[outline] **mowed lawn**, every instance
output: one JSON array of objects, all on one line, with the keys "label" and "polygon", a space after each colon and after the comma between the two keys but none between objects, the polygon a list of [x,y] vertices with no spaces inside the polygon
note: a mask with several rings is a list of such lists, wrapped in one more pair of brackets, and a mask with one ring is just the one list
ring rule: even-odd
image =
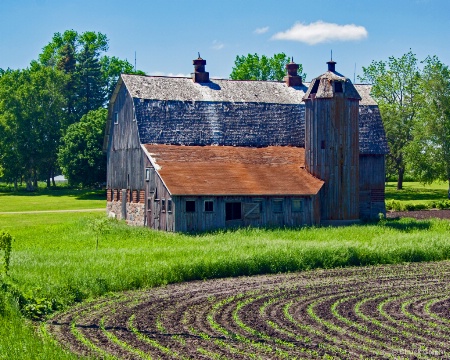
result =
[{"label": "mowed lawn", "polygon": [[106,193],[102,191],[71,190],[63,188],[58,190],[41,190],[37,192],[28,193],[23,190],[17,193],[7,192],[0,192],[0,212],[36,211],[51,210],[66,210],[87,209],[106,208]]},{"label": "mowed lawn", "polygon": [[448,183],[444,182],[428,184],[424,184],[417,182],[403,182],[403,190],[397,190],[397,182],[388,182],[386,185],[386,200],[394,200],[412,204],[425,204],[431,202],[446,200],[449,186]]}]

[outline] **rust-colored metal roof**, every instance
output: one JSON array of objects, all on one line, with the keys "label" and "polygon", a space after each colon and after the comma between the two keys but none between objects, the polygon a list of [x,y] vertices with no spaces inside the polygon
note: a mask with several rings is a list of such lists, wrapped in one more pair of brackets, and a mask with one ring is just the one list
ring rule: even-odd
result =
[{"label": "rust-colored metal roof", "polygon": [[261,148],[222,146],[186,146],[145,144],[144,149],[172,195],[293,195],[316,195],[322,186],[323,181],[314,177],[304,169],[304,148],[294,147],[282,147],[274,146]]}]

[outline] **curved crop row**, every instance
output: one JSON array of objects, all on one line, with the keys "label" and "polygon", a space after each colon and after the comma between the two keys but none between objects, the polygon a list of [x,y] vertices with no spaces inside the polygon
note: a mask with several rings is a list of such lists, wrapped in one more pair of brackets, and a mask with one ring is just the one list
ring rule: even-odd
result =
[{"label": "curved crop row", "polygon": [[47,323],[47,330],[66,346],[80,354],[92,354],[102,357],[156,359],[160,358],[175,359],[311,359],[404,358],[431,359],[450,358],[450,285],[447,280],[450,276],[450,262],[442,262],[346,269],[322,270],[292,274],[238,278],[179,284],[140,292],[131,292],[81,305],[55,317]]}]

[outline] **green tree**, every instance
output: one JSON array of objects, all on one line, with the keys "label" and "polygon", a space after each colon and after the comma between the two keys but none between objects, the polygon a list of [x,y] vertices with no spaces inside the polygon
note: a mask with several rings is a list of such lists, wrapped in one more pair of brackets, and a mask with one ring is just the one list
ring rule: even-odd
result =
[{"label": "green tree", "polygon": [[406,166],[406,149],[413,139],[413,129],[416,121],[417,111],[420,106],[420,72],[415,55],[410,51],[399,58],[389,57],[388,61],[374,61],[367,67],[363,67],[363,76],[358,78],[373,85],[371,94],[378,103],[382,117],[385,129],[390,152],[387,157],[387,171],[392,173],[394,172],[398,175],[397,189],[402,189],[403,182]]},{"label": "green tree", "polygon": [[58,161],[63,173],[71,185],[91,186],[99,184],[104,182],[106,178],[106,156],[102,150],[104,132],[107,116],[107,110],[103,108],[91,111],[82,117],[80,121],[69,126],[60,146],[58,154]]},{"label": "green tree", "polygon": [[448,181],[449,186],[448,197],[450,200],[450,69],[435,56],[426,58],[421,81],[420,86],[422,90],[422,104],[418,111],[417,119],[414,130],[414,141],[411,142],[408,148],[407,155],[410,171],[421,181],[425,183],[430,183],[436,180]]},{"label": "green tree", "polygon": [[72,30],[68,30],[63,33],[55,33],[50,43],[45,46],[39,57],[39,62],[45,66],[56,67],[64,72],[69,76],[64,95],[67,100],[66,117],[69,125],[77,121],[89,111],[105,105],[109,98],[121,73],[146,75],[141,71],[133,71],[133,66],[126,60],[122,60],[116,57],[104,55],[108,48],[108,39],[106,35],[99,32],[88,31],[81,33]]},{"label": "green tree", "polygon": [[[257,53],[239,56],[236,55],[235,64],[229,77],[234,80],[261,80],[265,81],[269,80],[276,81],[282,81],[286,73],[286,66],[291,60],[283,53],[274,54],[274,57],[268,57],[264,55],[260,56]],[[303,70],[303,66],[299,64],[299,73],[304,79],[307,74],[302,74]]]},{"label": "green tree", "polygon": [[62,94],[66,79],[62,72],[33,62],[29,69],[12,71],[3,75],[0,79],[0,132],[4,137],[0,143],[2,168],[7,169],[8,177],[13,178],[16,184],[18,178],[25,176],[28,190],[34,190],[39,176],[46,178],[49,186],[50,178],[54,173],[57,151],[61,134],[61,120],[64,116],[65,99]]}]

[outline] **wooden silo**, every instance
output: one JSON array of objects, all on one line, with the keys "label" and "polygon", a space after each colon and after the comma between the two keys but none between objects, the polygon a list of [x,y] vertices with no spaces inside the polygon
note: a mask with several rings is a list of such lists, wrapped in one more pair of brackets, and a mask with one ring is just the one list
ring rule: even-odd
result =
[{"label": "wooden silo", "polygon": [[338,221],[359,220],[359,134],[358,127],[359,103],[361,97],[349,79],[335,71],[335,62],[329,60],[327,72],[312,81],[303,99],[305,103],[305,165],[308,171],[315,176],[326,181],[320,192],[320,210],[322,223]]}]

